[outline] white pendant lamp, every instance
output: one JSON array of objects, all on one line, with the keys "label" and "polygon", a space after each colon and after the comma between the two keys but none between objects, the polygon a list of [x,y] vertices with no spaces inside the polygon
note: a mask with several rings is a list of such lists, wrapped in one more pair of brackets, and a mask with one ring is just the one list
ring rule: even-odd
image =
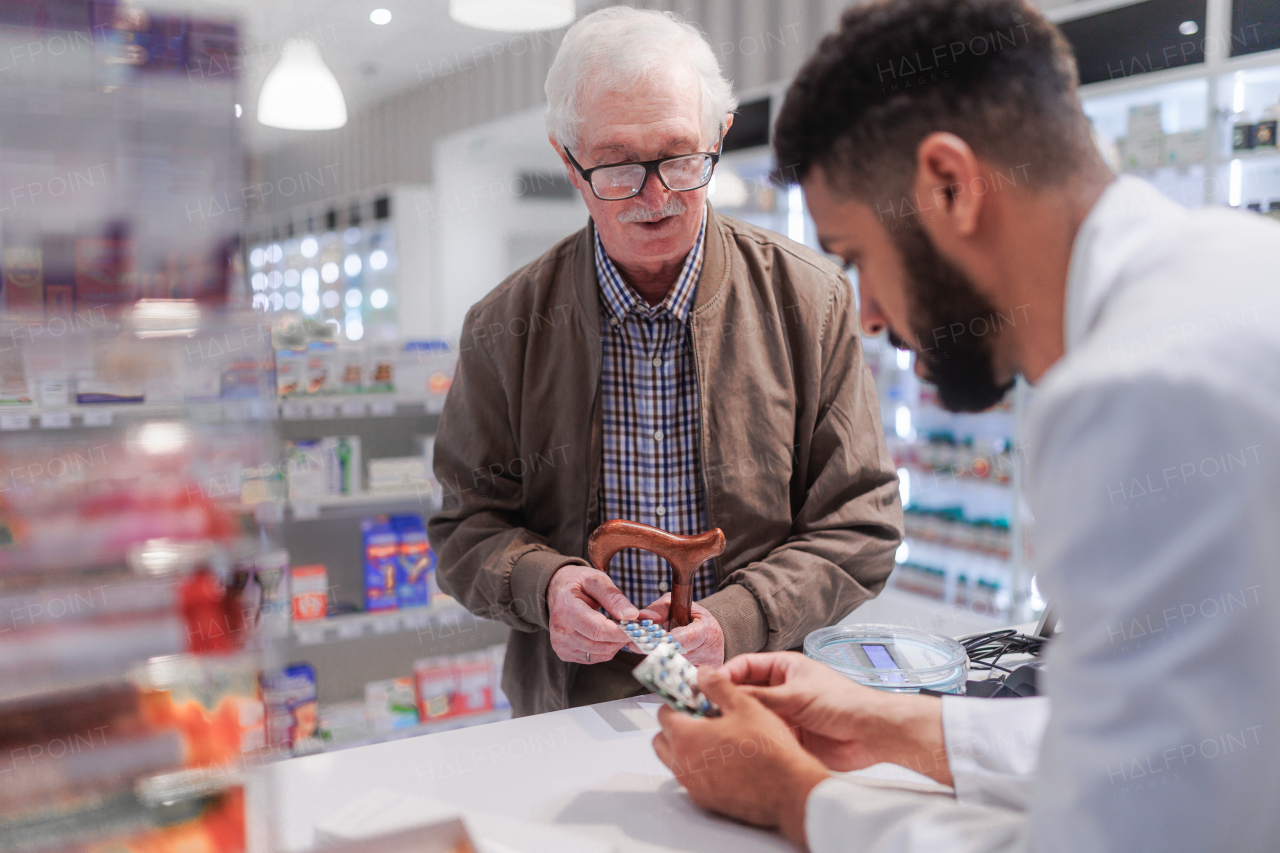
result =
[{"label": "white pendant lamp", "polygon": [[347,124],[347,111],[344,96],[336,79],[323,60],[316,44],[308,39],[290,39],[285,41],[280,59],[266,76],[258,96],[257,119],[261,125],[292,130],[325,130],[339,128]]},{"label": "white pendant lamp", "polygon": [[450,0],[450,17],[455,21],[464,25],[481,29],[509,32],[528,32],[560,28],[572,23],[575,18],[575,0]]}]

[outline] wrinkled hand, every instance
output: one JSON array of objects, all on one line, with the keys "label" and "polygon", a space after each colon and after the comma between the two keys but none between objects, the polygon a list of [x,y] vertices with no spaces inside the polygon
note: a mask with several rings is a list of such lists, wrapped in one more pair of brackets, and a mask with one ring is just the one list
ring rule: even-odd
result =
[{"label": "wrinkled hand", "polygon": [[[685,651],[684,656],[694,665],[719,666],[724,662],[724,636],[719,623],[709,610],[694,602],[691,608],[691,621],[689,625],[669,630],[671,637],[681,644]],[[652,619],[655,623],[667,626],[670,614],[671,593],[666,593],[641,611],[637,619]],[[633,646],[632,651],[639,651]]]},{"label": "wrinkled hand", "polygon": [[628,635],[616,624],[600,613],[598,608],[603,607],[614,619],[629,620],[639,618],[639,611],[620,591],[606,573],[591,567],[571,564],[562,567],[552,576],[547,595],[550,616],[549,623],[552,646],[562,661],[573,663],[598,663],[610,660],[631,641]]},{"label": "wrinkled hand", "polygon": [[720,669],[701,668],[697,679],[703,692],[721,707],[722,717],[696,719],[664,706],[658,713],[663,729],[652,742],[657,755],[675,775],[696,805],[748,823],[769,828],[777,827],[797,846],[803,848],[805,804],[810,791],[829,775],[820,762],[801,747],[785,722],[741,689],[734,686]]},{"label": "wrinkled hand", "polygon": [[940,698],[890,693],[858,684],[823,665],[795,652],[744,654],[727,663],[722,672],[743,690],[781,718],[794,730],[801,745],[831,770],[846,771],[861,769],[881,762],[896,763],[918,771],[946,785],[952,784],[943,737]]}]

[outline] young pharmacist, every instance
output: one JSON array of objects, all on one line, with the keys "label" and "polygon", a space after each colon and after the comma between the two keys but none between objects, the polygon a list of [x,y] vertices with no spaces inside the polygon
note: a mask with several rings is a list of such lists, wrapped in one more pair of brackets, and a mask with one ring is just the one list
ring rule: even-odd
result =
[{"label": "young pharmacist", "polygon": [[[1252,215],[1215,210],[1189,213],[1137,178],[1113,178],[1096,152],[1076,96],[1074,59],[1059,32],[1019,0],[885,0],[852,8],[799,74],[776,125],[777,160],[799,175],[825,247],[858,267],[864,331],[885,331],[917,351],[919,368],[951,409],[980,410],[998,401],[1019,372],[1035,384],[1026,448],[1038,583],[1066,626],[1046,654],[1047,697],[999,700],[890,694],[853,684],[798,654],[749,654],[701,676],[707,693],[726,710],[718,719],[694,720],[664,709],[655,748],[699,804],[749,822],[778,827],[797,844],[818,851],[1275,851],[1280,832],[1280,592],[1280,229]],[[876,789],[832,774],[881,761],[904,763],[954,787],[954,797]],[[928,56],[936,70],[899,76]]]}]

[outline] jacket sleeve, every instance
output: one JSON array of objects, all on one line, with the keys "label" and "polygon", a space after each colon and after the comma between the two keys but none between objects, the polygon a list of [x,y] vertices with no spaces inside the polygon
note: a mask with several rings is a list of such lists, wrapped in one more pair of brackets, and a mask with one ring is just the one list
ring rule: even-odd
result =
[{"label": "jacket sleeve", "polygon": [[799,472],[805,486],[794,515],[789,538],[762,559],[731,573],[721,589],[699,602],[717,618],[724,632],[726,659],[743,653],[796,648],[810,631],[838,622],[860,603],[878,593],[893,568],[895,552],[903,537],[903,522],[896,470],[884,442],[876,387],[862,356],[851,286],[842,275],[831,280],[831,293],[821,335],[821,376],[817,416]]},{"label": "jacket sleeve", "polygon": [[[462,350],[437,432],[433,465],[444,492],[444,507],[428,521],[430,542],[438,557],[437,571],[440,587],[477,615],[501,621],[518,630],[529,632],[548,627],[547,590],[553,573],[566,564],[588,565],[578,558],[561,555],[549,546],[545,538],[522,526],[523,488],[520,479],[504,472],[502,461],[520,457],[499,368],[485,347],[475,344]],[[479,340],[471,334],[476,320],[474,308],[465,319],[462,336],[464,342]]]}]

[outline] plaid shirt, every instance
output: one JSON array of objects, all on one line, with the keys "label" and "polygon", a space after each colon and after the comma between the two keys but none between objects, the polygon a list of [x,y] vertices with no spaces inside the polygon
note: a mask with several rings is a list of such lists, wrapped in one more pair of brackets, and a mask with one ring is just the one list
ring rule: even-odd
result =
[{"label": "plaid shirt", "polygon": [[[686,327],[703,261],[704,223],[673,288],[661,304],[652,307],[623,280],[595,235],[595,258],[602,310],[603,361],[602,366],[603,433],[601,521],[617,518],[639,521],[682,535],[704,532],[706,519],[699,453],[699,391]],[[669,590],[670,571],[665,561],[646,551],[627,549],[616,555],[609,566],[611,578],[633,604],[643,608]],[[694,574],[693,600],[704,598],[715,590],[714,570],[710,560]]]}]

